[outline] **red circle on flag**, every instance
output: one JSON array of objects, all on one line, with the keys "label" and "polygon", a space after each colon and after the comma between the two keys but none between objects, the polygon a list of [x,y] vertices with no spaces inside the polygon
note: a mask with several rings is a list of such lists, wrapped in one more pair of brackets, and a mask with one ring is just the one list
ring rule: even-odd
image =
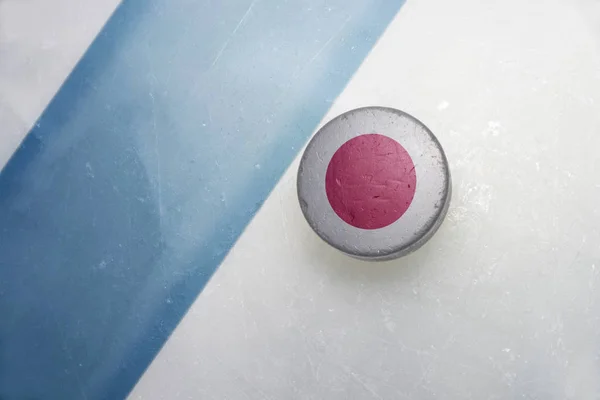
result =
[{"label": "red circle on flag", "polygon": [[386,136],[378,134],[365,134],[353,138],[343,144],[335,153],[329,163],[326,173],[325,182],[327,198],[335,213],[348,224],[360,229],[379,229],[394,223],[407,211],[414,197],[416,186],[416,176],[414,163],[406,149],[396,141]]}]

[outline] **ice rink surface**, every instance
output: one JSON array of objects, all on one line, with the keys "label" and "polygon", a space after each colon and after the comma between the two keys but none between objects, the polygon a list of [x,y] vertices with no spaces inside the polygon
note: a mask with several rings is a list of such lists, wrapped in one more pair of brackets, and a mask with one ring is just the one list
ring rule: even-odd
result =
[{"label": "ice rink surface", "polygon": [[[135,399],[600,399],[600,156],[600,3],[592,0],[477,1],[409,0],[399,11],[328,110],[321,124],[349,109],[373,104],[399,108],[419,118],[438,136],[450,161],[454,194],[446,222],[428,245],[404,259],[382,263],[354,261],[322,243],[304,221],[296,196],[296,175],[301,147],[286,150],[288,168],[197,298],[186,285],[186,297],[192,305],[128,396]],[[116,5],[114,1],[94,2],[94,8],[71,8],[67,0],[58,3],[57,19],[30,16],[31,10],[44,7],[42,1],[0,0],[0,122],[3,158],[8,159]],[[223,229],[231,220],[211,220],[209,227],[178,194],[182,171],[177,167],[178,157],[188,160],[189,154],[167,146],[168,154],[162,181],[165,218],[151,228],[164,239],[157,249],[161,273],[148,274],[140,285],[129,284],[139,295],[124,298],[136,323],[122,323],[115,331],[135,346],[145,334],[154,333],[142,319],[157,302],[177,302],[175,284],[167,294],[157,289],[174,274],[196,279],[185,267],[203,262],[207,254],[193,251],[205,237],[194,232]],[[94,348],[96,353],[77,352],[86,374],[79,375],[79,390],[74,398],[102,398],[126,371],[102,364],[121,363],[114,346]],[[17,333],[12,324],[25,333],[35,319],[19,322],[16,311],[0,330],[0,397],[25,393],[2,377],[20,355],[3,344]],[[340,57],[326,51],[340,42],[339,35],[367,10],[354,8],[306,58],[317,64],[324,53],[326,58],[313,75],[294,75],[306,80],[337,67]],[[280,114],[270,117],[277,126],[268,130],[292,141],[286,119],[298,111],[316,117],[318,111],[306,112],[307,97],[294,90]],[[74,334],[80,325],[62,314],[62,341],[56,352],[78,351],[72,345],[90,344]],[[258,1],[242,5],[227,33],[244,34],[243,26],[264,11]],[[8,313],[7,293],[27,292],[31,288],[7,289],[12,275],[0,272],[0,310]],[[136,144],[142,170],[154,175],[155,159],[142,144]],[[272,180],[259,176],[265,195],[279,170],[276,165],[253,161],[250,167],[260,171],[273,168]],[[31,205],[22,196],[11,196],[1,204],[26,215]],[[10,215],[1,218],[4,239],[24,224]],[[207,62],[233,62],[226,49],[235,44],[234,37],[219,57],[220,44]],[[44,374],[36,365],[34,350],[20,373]],[[225,98],[218,106],[233,118],[242,112]],[[79,311],[88,313],[107,291],[101,289]],[[46,28],[36,33],[15,22],[14,16]],[[0,268],[11,271],[14,258],[2,256]],[[111,263],[109,256],[102,254],[94,271]],[[283,150],[276,146],[260,156],[267,160]],[[82,158],[81,165],[85,174],[98,172]],[[233,179],[227,184],[240,186],[243,194],[254,190]],[[181,220],[169,215],[168,211],[181,206]],[[76,367],[59,376],[68,384]],[[39,186],[32,183],[24,188],[39,194]],[[37,164],[37,168],[54,165],[53,159]],[[186,191],[194,201],[204,194]],[[105,327],[106,336],[114,340],[114,331]],[[168,251],[177,252],[179,258],[167,258]],[[145,246],[129,242],[140,253]],[[175,115],[193,120],[193,113]],[[159,204],[149,215],[163,212]],[[116,226],[103,227],[108,236]],[[303,145],[309,133],[296,140]],[[59,279],[47,285],[63,286]],[[134,229],[120,235],[140,234]],[[95,237],[93,244],[109,240]],[[130,327],[140,328],[128,337]],[[317,91],[319,101],[328,97]]]}]

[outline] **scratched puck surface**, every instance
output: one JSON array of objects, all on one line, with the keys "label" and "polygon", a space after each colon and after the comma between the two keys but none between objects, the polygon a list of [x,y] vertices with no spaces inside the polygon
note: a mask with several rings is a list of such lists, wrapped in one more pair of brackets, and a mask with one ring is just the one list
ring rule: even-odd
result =
[{"label": "scratched puck surface", "polygon": [[403,256],[417,249],[434,234],[445,217],[451,196],[451,182],[447,159],[439,142],[428,128],[414,117],[395,109],[379,107],[367,107],[348,112],[335,118],[318,131],[308,145],[302,157],[298,175],[298,196],[302,210],[309,224],[321,238],[336,248],[354,257],[372,260],[384,260]]}]

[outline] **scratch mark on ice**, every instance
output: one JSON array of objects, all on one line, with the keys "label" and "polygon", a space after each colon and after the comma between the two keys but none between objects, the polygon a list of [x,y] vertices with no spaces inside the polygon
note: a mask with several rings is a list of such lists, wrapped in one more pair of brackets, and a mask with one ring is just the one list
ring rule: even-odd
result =
[{"label": "scratch mark on ice", "polygon": [[344,366],[344,371],[349,375],[358,383],[368,392],[375,398],[381,400],[383,400],[383,398],[369,385],[360,378],[360,376],[348,368]]},{"label": "scratch mark on ice", "polygon": [[312,64],[321,54],[338,35],[343,31],[347,24],[351,19],[353,15],[349,15],[341,26],[324,44],[314,55],[307,64],[308,65]]},{"label": "scratch mark on ice", "polygon": [[157,187],[158,197],[159,219],[162,224],[163,210],[162,194],[161,173],[161,157],[159,149],[158,137],[158,133],[156,129],[156,122],[155,101],[154,96],[151,91],[149,94],[152,102],[152,119],[153,127],[152,131],[154,135],[154,139],[155,153],[157,161]]},{"label": "scratch mark on ice", "polygon": [[211,68],[214,67],[219,60],[233,38],[239,29],[244,23],[249,15],[252,9],[258,0],[253,0],[249,7],[232,32],[223,44],[223,45],[217,54],[211,65]]}]

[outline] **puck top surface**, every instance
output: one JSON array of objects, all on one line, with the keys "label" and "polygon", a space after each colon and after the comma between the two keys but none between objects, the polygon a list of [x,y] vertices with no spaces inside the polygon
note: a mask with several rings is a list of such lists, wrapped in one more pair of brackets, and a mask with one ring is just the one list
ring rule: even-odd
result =
[{"label": "puck top surface", "polygon": [[394,223],[407,211],[414,196],[416,185],[415,167],[409,154],[398,142],[386,136],[375,134],[366,134],[352,138],[341,146],[334,154],[329,163],[326,174],[326,191],[329,202],[336,214],[346,222],[355,227],[365,229],[379,229]]},{"label": "puck top surface", "polygon": [[439,143],[429,129],[413,117],[398,110],[380,107],[369,107],[350,111],[335,118],[318,131],[308,145],[302,157],[298,175],[298,194],[302,210],[310,225],[320,237],[338,249],[355,257],[369,259],[387,259],[401,256],[421,246],[437,229],[446,213],[451,191],[450,176],[447,160]]}]

